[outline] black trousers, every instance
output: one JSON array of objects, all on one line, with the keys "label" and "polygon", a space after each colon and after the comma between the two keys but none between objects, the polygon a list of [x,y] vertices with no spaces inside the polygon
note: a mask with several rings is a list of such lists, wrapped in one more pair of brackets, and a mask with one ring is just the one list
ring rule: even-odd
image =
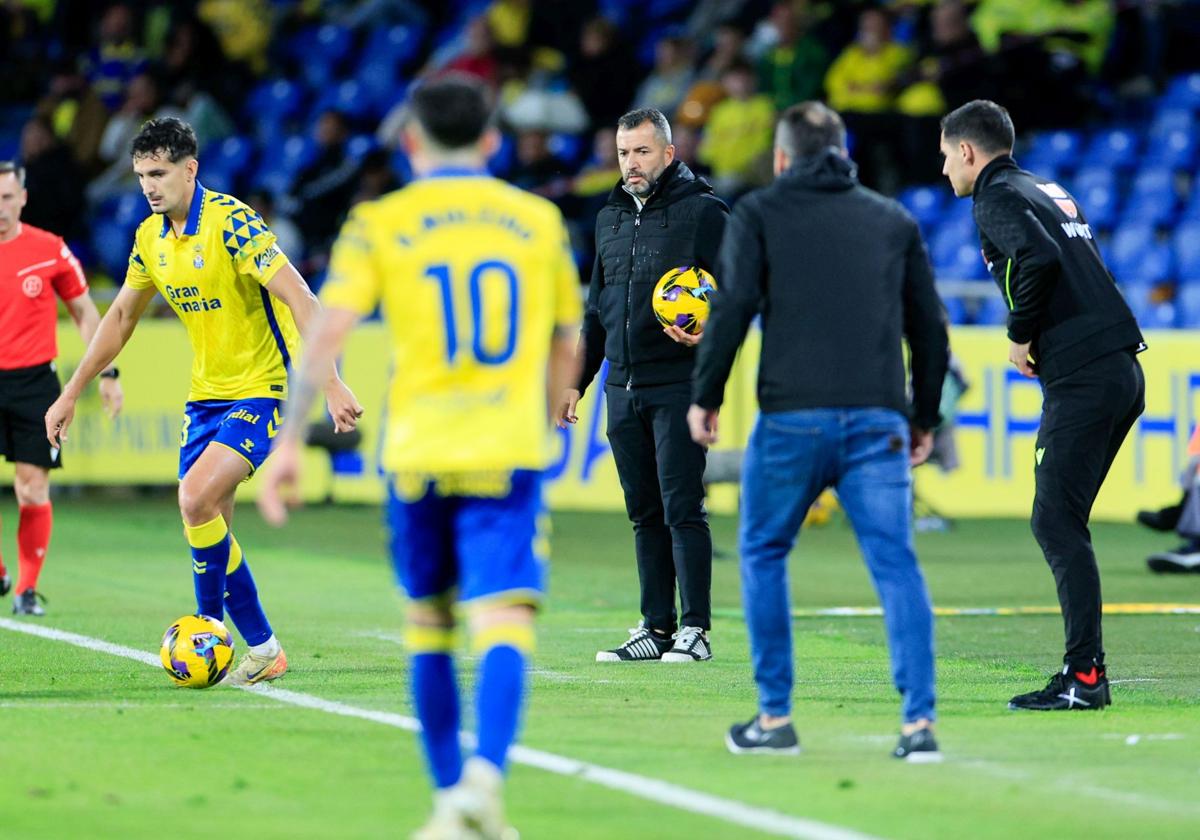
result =
[{"label": "black trousers", "polygon": [[1101,625],[1102,611],[1100,576],[1087,527],[1093,503],[1125,437],[1144,408],[1145,381],[1140,365],[1132,351],[1121,351],[1095,359],[1082,368],[1044,386],[1043,413],[1036,444],[1035,491],[1031,527],[1055,578],[1065,626],[1066,650],[1064,660],[1072,669],[1084,671],[1104,662]]},{"label": "black trousers", "polygon": [[712,542],[704,504],[705,449],[692,440],[685,420],[691,397],[690,383],[626,388],[610,385],[605,387],[608,409],[607,434],[624,494],[628,515],[634,526],[635,546],[641,593],[641,612],[647,627],[662,631],[676,630],[675,583],[679,581],[681,625],[710,629]]}]

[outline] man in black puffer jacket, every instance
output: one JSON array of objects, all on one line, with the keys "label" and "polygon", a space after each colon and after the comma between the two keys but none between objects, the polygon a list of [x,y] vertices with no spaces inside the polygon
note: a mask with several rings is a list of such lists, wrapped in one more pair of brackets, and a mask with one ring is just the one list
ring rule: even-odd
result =
[{"label": "man in black puffer jacket", "polygon": [[[621,647],[597,652],[597,661],[703,661],[712,658],[709,640],[712,545],[704,504],[705,450],[690,438],[686,421],[695,348],[701,337],[658,325],[652,310],[651,294],[659,278],[672,267],[698,266],[713,273],[728,211],[709,184],[675,159],[669,124],[659,110],[646,109],[629,112],[618,121],[617,146],[622,178],[597,218],[595,259],[581,340],[582,372],[578,388],[566,391],[555,413],[560,426],[576,422],[576,403],[607,358],[608,371],[604,387],[608,407],[607,432],[634,531],[641,595],[642,622]],[[675,602],[676,579],[681,593],[678,623]]]}]

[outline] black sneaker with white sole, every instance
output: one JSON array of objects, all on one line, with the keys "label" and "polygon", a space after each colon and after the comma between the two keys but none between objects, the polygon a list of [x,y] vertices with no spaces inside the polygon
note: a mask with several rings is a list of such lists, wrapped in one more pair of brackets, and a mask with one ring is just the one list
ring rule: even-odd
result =
[{"label": "black sneaker with white sole", "polygon": [[762,754],[793,755],[801,753],[800,745],[795,731],[791,723],[764,730],[757,715],[748,722],[732,726],[725,736],[726,747],[734,754]]},{"label": "black sneaker with white sole", "polygon": [[927,727],[922,727],[907,735],[902,734],[898,743],[892,754],[896,758],[912,763],[934,763],[942,761],[942,756],[932,730]]},{"label": "black sneaker with white sole", "polygon": [[1105,669],[1093,666],[1088,672],[1072,671],[1065,665],[1063,669],[1052,677],[1044,689],[1013,697],[1007,705],[1010,710],[1050,711],[1067,710],[1099,710],[1111,704],[1111,692]]},{"label": "black sneaker with white sole", "polygon": [[687,662],[706,661],[712,659],[712,650],[705,631],[699,627],[684,626],[674,636],[674,645],[660,658],[665,662]]},{"label": "black sneaker with white sole", "polygon": [[660,661],[665,653],[673,648],[673,641],[671,637],[661,636],[640,625],[629,630],[630,638],[623,644],[617,648],[596,652],[596,662]]},{"label": "black sneaker with white sole", "polygon": [[14,596],[12,614],[19,615],[44,616],[45,611],[39,602],[45,603],[47,598],[30,588]]},{"label": "black sneaker with white sole", "polygon": [[1192,542],[1170,551],[1160,552],[1149,556],[1146,561],[1149,569],[1157,573],[1200,573],[1200,545]]}]

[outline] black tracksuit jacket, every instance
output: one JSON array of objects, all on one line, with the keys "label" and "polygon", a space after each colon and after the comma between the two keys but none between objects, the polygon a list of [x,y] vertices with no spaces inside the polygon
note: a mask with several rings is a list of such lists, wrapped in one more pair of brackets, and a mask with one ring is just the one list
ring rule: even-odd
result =
[{"label": "black tracksuit jacket", "polygon": [[[718,408],[735,355],[753,318],[761,313],[763,334],[757,394],[763,413],[815,408],[886,407],[906,414],[915,426],[930,430],[938,424],[940,396],[948,362],[948,337],[944,309],[936,293],[930,265],[916,222],[899,204],[858,184],[850,162],[833,151],[800,161],[771,185],[751,193],[735,206],[721,248],[717,293],[700,350],[692,401],[705,408]],[[902,337],[910,346],[913,396],[911,407],[907,396]]]},{"label": "black tracksuit jacket", "polygon": [[974,187],[974,217],[979,229],[983,256],[1010,309],[1007,336],[1016,343],[1033,342],[1030,353],[1042,382],[1051,382],[1110,352],[1141,346],[1143,338],[1134,317],[1104,263],[1082,209],[1060,185],[1020,169],[1011,156],[1004,155],[990,162],[981,172]]},{"label": "black tracksuit jacket", "polygon": [[[582,332],[584,359],[578,388],[582,393],[595,376],[605,358],[610,362],[606,383],[627,387],[670,384],[690,381],[696,349],[674,341],[663,332],[652,311],[651,294],[659,278],[670,268],[694,264],[716,275],[716,256],[729,210],[705,180],[694,175],[686,165],[676,160],[666,169],[642,210],[618,182],[596,221],[596,257],[589,289]],[[722,280],[716,276],[718,290]]]}]

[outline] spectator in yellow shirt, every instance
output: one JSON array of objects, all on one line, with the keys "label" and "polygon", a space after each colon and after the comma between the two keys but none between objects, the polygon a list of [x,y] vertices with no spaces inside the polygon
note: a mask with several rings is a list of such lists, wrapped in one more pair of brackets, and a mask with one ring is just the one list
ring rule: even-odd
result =
[{"label": "spectator in yellow shirt", "polygon": [[757,93],[754,68],[742,59],[731,64],[721,78],[728,97],[713,107],[698,152],[698,159],[712,170],[714,188],[723,198],[730,199],[751,188],[766,183],[770,175],[769,163],[773,142],[775,111],[770,95]]},{"label": "spectator in yellow shirt", "polygon": [[851,145],[854,158],[859,167],[859,177],[864,185],[891,195],[899,185],[901,125],[896,109],[896,98],[903,75],[914,59],[911,52],[893,40],[889,15],[882,9],[867,9],[860,14],[857,39],[844,49],[831,66],[825,78],[829,106],[842,114],[852,139]]}]

